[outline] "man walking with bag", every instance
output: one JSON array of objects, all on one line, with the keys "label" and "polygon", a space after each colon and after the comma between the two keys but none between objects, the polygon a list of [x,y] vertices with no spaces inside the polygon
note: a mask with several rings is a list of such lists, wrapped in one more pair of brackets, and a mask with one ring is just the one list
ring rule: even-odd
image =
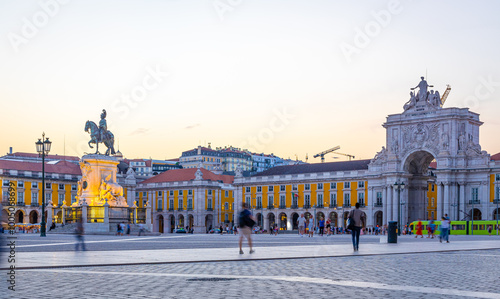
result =
[{"label": "man walking with bag", "polygon": [[359,240],[361,229],[365,227],[366,223],[366,215],[363,211],[359,209],[360,205],[357,201],[355,208],[355,209],[350,211],[349,216],[348,216],[350,221],[348,229],[350,229],[351,230],[353,246],[355,252],[359,250]]},{"label": "man walking with bag", "polygon": [[240,212],[239,219],[240,233],[239,244],[240,254],[243,254],[242,246],[243,238],[244,236],[247,240],[248,244],[250,248],[250,252],[249,253],[251,254],[255,252],[252,248],[252,242],[251,235],[252,229],[256,222],[250,211],[247,208],[247,206],[244,202],[242,205],[243,210]]}]

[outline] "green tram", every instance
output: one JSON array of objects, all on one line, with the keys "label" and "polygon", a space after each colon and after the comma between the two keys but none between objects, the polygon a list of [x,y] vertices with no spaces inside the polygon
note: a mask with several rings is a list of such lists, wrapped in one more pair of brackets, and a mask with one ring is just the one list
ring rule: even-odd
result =
[{"label": "green tram", "polygon": [[[450,233],[452,235],[488,235],[488,228],[491,224],[492,230],[492,234],[496,234],[497,224],[497,220],[476,220],[472,221],[451,221],[450,228],[451,228]],[[428,233],[427,228],[429,224],[429,221],[422,221],[422,234],[427,235]],[[436,230],[435,235],[440,235],[440,227],[441,221],[433,221],[436,226]],[[416,234],[416,228],[418,221],[415,221],[410,224],[412,234]]]}]

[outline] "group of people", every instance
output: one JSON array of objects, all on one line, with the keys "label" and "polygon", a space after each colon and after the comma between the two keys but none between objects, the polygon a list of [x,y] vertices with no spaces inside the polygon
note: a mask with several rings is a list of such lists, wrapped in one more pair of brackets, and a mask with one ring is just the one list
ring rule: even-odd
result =
[{"label": "group of people", "polygon": [[[130,223],[125,224],[124,222],[120,222],[122,223],[117,223],[117,230],[116,235],[119,236],[123,236],[125,232],[126,235],[130,235],[131,231],[131,228]],[[141,223],[138,224],[139,228],[138,236],[140,236],[145,233],[144,225]]]},{"label": "group of people", "polygon": [[[449,243],[450,227],[450,223],[451,223],[450,219],[446,213],[441,219],[441,223],[439,227],[440,234],[439,237],[440,242],[446,241],[446,243]],[[427,229],[428,234],[427,238],[431,238],[431,239],[435,238],[435,233],[438,227],[436,225],[433,219],[431,219],[428,224]],[[423,226],[422,221],[419,220],[416,225],[416,229],[415,238],[419,237],[423,238]]]}]

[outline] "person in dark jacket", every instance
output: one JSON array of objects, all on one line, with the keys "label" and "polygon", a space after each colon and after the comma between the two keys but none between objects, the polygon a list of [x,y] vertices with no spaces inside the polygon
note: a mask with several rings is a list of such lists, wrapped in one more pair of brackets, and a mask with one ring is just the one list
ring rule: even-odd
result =
[{"label": "person in dark jacket", "polygon": [[359,249],[359,241],[361,229],[365,227],[366,223],[366,215],[363,211],[359,209],[360,205],[359,203],[356,203],[355,208],[354,210],[351,210],[348,217],[353,219],[354,221],[354,226],[352,230],[352,239],[354,250],[354,251],[358,251]]}]

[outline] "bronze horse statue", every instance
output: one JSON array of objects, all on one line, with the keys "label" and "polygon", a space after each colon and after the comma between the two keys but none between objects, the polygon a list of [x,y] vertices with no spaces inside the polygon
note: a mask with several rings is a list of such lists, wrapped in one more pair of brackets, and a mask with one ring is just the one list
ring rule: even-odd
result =
[{"label": "bronze horse statue", "polygon": [[103,138],[101,138],[101,131],[97,125],[92,121],[87,121],[85,125],[84,131],[90,133],[92,139],[88,143],[89,147],[92,148],[94,147],[90,144],[93,143],[96,145],[96,153],[94,154],[99,154],[98,147],[99,143],[103,142],[107,149],[105,155],[109,156],[110,154],[114,155],[116,153],[114,149],[114,135],[109,131],[105,131]]}]

